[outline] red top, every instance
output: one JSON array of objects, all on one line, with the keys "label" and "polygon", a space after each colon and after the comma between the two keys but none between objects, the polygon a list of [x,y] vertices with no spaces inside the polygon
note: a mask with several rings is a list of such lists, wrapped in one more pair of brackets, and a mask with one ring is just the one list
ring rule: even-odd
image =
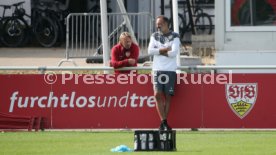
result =
[{"label": "red top", "polygon": [[[119,43],[113,47],[111,51],[111,57],[110,66],[114,67],[115,69],[117,68],[126,67],[137,66],[137,62],[139,55],[139,48],[136,44],[132,43],[130,48],[128,49],[126,49]],[[134,65],[130,65],[128,62],[129,57],[130,58],[135,59],[136,61]],[[130,70],[124,71],[115,70],[115,72],[116,74],[121,73],[130,73]]]}]

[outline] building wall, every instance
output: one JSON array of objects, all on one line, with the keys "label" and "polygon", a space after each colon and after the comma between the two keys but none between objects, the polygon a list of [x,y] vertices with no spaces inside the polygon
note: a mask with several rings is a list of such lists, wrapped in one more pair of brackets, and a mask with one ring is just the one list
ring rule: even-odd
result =
[{"label": "building wall", "polygon": [[[216,65],[272,65],[276,65],[276,60],[275,62],[276,54],[276,31],[246,31],[248,30],[240,31],[227,31],[226,26],[227,15],[226,10],[225,1],[215,1],[215,5],[216,11],[215,9],[216,23],[215,36],[216,58]],[[237,72],[276,72],[275,70],[238,70]]]},{"label": "building wall", "polygon": [[242,51],[253,50],[263,51],[266,50],[275,50],[276,48],[276,43],[275,45],[276,37],[276,32],[274,31],[266,31],[262,30],[258,31],[227,31],[226,28],[226,20],[227,20],[226,16],[227,16],[226,12],[225,1],[216,1],[216,12],[217,16],[216,25],[216,34],[217,42],[216,47],[219,51],[223,52],[224,51],[237,51],[244,50]]},{"label": "building wall", "polygon": [[[23,6],[26,11],[26,13],[30,15],[31,13],[31,0],[25,0],[25,4],[24,2]],[[1,0],[0,4],[3,5],[9,5],[23,1],[21,0]],[[11,15],[12,11],[13,10],[6,10],[6,15]],[[4,9],[1,7],[0,6],[0,11],[2,17],[3,11]]]}]

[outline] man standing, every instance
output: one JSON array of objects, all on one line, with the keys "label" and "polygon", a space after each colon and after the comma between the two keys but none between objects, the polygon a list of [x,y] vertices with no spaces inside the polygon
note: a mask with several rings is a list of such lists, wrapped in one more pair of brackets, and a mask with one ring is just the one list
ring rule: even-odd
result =
[{"label": "man standing", "polygon": [[169,30],[169,19],[164,16],[158,16],[156,20],[156,26],[158,31],[152,34],[149,45],[148,50],[148,54],[153,56],[153,62],[152,71],[154,79],[154,94],[157,105],[157,110],[161,120],[160,130],[171,130],[171,128],[167,122],[167,118],[169,111],[171,98],[174,94],[174,87],[176,79],[177,62],[176,58],[179,51],[180,43],[179,35],[176,33]]},{"label": "man standing", "polygon": [[[131,35],[127,32],[123,32],[120,36],[119,39],[119,43],[112,48],[111,53],[111,57],[110,66],[114,67],[114,69],[125,67],[137,66],[137,62],[139,55],[139,49],[138,45],[134,44],[132,41]],[[121,73],[130,73],[130,70],[124,71],[115,70],[115,72],[116,74]]]}]

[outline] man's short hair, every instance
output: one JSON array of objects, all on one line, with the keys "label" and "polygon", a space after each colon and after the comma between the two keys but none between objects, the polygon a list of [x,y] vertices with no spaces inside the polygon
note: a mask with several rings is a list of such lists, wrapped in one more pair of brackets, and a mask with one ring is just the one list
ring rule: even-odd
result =
[{"label": "man's short hair", "polygon": [[169,24],[169,20],[166,16],[162,15],[161,15],[156,18],[159,19],[159,18],[164,20],[167,24]]},{"label": "man's short hair", "polygon": [[122,32],[119,38],[120,42],[123,38],[128,37],[131,39],[133,38],[131,37],[130,33],[126,32]]}]

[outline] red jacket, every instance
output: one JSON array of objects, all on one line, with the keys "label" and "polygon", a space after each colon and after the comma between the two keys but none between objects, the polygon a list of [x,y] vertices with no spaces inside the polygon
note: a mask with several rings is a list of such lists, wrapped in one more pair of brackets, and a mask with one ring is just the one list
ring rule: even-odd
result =
[{"label": "red jacket", "polygon": [[[123,67],[126,67],[137,66],[137,62],[139,55],[139,47],[135,44],[133,42],[130,48],[131,49],[126,49],[119,43],[113,47],[111,51],[111,57],[110,66],[114,67],[115,69]],[[129,57],[136,60],[136,63],[134,65],[130,65],[128,62]],[[130,73],[130,70],[126,71],[121,71],[115,70],[115,73]],[[127,54],[129,51],[130,55]]]}]

